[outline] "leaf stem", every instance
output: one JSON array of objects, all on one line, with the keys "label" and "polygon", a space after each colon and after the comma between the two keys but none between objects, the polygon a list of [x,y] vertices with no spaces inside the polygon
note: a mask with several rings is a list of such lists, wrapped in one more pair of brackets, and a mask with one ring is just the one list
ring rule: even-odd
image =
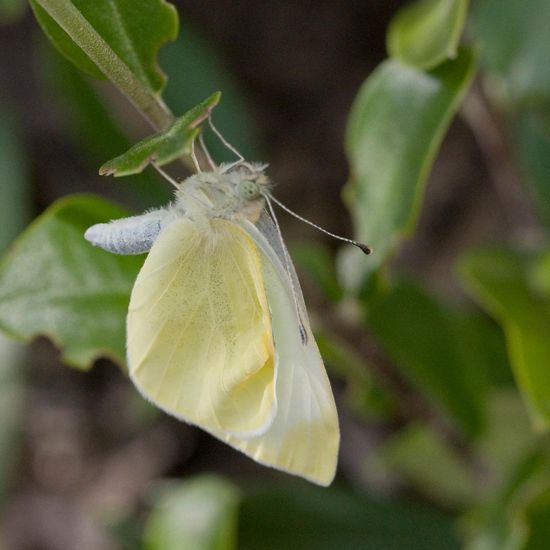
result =
[{"label": "leaf stem", "polygon": [[70,37],[98,67],[121,91],[145,117],[154,129],[158,131],[167,129],[173,121],[174,117],[160,96],[148,89],[134,74],[73,4],[70,0],[36,0],[39,5],[51,16]]}]

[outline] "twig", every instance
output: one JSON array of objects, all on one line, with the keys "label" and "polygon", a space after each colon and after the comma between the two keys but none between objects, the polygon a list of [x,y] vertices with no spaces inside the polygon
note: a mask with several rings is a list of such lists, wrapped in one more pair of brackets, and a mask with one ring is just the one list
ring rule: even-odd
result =
[{"label": "twig", "polygon": [[491,182],[500,203],[502,211],[510,228],[515,232],[523,232],[536,226],[536,221],[527,199],[522,190],[520,178],[512,160],[512,156],[505,138],[505,131],[488,104],[479,84],[475,84],[464,102],[460,113],[463,119],[471,130],[485,159]]}]

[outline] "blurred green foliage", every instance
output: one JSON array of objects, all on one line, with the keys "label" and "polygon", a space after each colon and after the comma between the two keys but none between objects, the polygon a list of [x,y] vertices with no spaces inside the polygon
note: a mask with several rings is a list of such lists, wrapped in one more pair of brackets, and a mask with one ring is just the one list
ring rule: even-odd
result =
[{"label": "blurred green foliage", "polygon": [[[0,252],[5,251],[30,217],[30,191],[22,131],[18,120],[13,115],[13,110],[8,110],[7,105],[0,105],[0,167],[0,218],[2,222],[2,232],[0,232]],[[0,334],[0,507],[3,506],[13,483],[15,467],[19,459],[25,395],[23,365],[25,358],[25,350],[21,345],[7,338],[4,334]]]},{"label": "blurred green foliage", "polygon": [[252,550],[260,546],[266,550],[277,550],[281,548],[331,550],[335,548],[344,548],[351,550],[396,550],[404,547],[413,550],[427,550],[435,548],[455,549],[459,547],[458,540],[454,534],[448,517],[423,506],[378,500],[337,487],[323,489],[301,483],[289,483],[289,486],[279,487],[268,484],[257,488],[251,487],[244,493],[239,522],[239,549]]},{"label": "blurred green foliage", "polygon": [[[101,94],[93,85],[91,79],[73,66],[69,61],[45,44],[35,49],[36,62],[40,69],[40,76],[44,86],[51,95],[53,103],[64,113],[65,131],[72,142],[79,150],[82,159],[88,163],[91,171],[96,172],[99,166],[115,153],[120,153],[130,148],[133,141],[128,129],[113,115]],[[151,167],[142,173],[134,175],[131,179],[128,201],[145,208],[166,203],[171,197],[170,188]]]},{"label": "blurred green foliage", "polygon": [[388,27],[387,40],[387,47],[390,55],[408,64],[427,70],[435,67],[445,60],[456,56],[468,9],[468,0],[418,0],[409,4],[399,11]]},{"label": "blurred green foliage", "polygon": [[[533,275],[538,258],[532,258],[527,255],[509,250],[496,250],[472,252],[462,261],[461,270],[465,282],[483,305],[500,321],[506,333],[511,363],[519,386],[525,397],[537,428],[546,429],[550,424],[550,369],[548,368],[550,355],[550,340],[547,332],[550,325],[550,297],[547,293],[548,289],[538,283],[538,278]],[[549,275],[539,271],[538,275]],[[548,268],[547,264],[542,267]]]},{"label": "blurred green foliage", "polygon": [[9,24],[13,23],[23,16],[27,8],[27,2],[24,0],[3,0],[0,3],[0,24]]},{"label": "blurred green foliage", "polygon": [[481,44],[482,52],[482,64],[485,70],[483,76],[494,80],[488,87],[489,93],[504,105],[516,108],[539,106],[550,101],[550,67],[547,61],[548,44],[550,33],[547,23],[550,17],[550,4],[545,0],[531,0],[527,3],[521,0],[478,0],[472,4],[472,33]]},{"label": "blurred green foliage", "polygon": [[[179,37],[162,48],[158,55],[161,65],[170,76],[163,94],[165,101],[176,114],[183,113],[201,101],[216,90],[223,90],[223,101],[216,108],[214,120],[223,135],[231,136],[231,143],[248,159],[256,160],[265,158],[255,118],[248,104],[246,94],[228,68],[228,64],[214,45],[193,26],[190,21],[182,21],[182,29]],[[214,158],[220,161],[234,161],[234,155],[214,136],[209,132],[205,132],[205,141]]]},{"label": "blurred green foliage", "polygon": [[526,177],[526,182],[539,215],[546,225],[550,225],[550,183],[548,175],[550,171],[550,98],[548,103],[540,109],[530,109],[522,110],[516,113],[511,122],[514,142],[521,169]]},{"label": "blurred green foliage", "polygon": [[475,342],[465,338],[466,332],[459,327],[460,314],[444,307],[418,285],[408,282],[393,284],[391,289],[371,304],[368,318],[371,329],[390,356],[420,388],[453,417],[462,430],[470,435],[478,435],[483,428],[484,405],[487,395],[488,387],[484,364],[475,362]]},{"label": "blurred green foliage", "polygon": [[1,180],[0,187],[0,218],[2,222],[2,230],[0,234],[0,251],[4,252],[24,227],[31,215],[31,193],[23,141],[23,137],[19,121],[13,116],[5,105],[0,105],[0,160],[2,168],[0,175]]},{"label": "blurred green foliage", "polygon": [[352,177],[345,190],[345,199],[354,219],[358,241],[370,243],[375,253],[365,259],[357,249],[345,250],[349,257],[344,259],[344,278],[350,288],[359,289],[368,274],[379,267],[397,247],[405,236],[411,234],[414,230],[427,178],[442,139],[472,80],[475,70],[475,56],[471,51],[463,49],[456,59],[447,61],[429,72],[405,66],[396,60],[385,61],[366,81],[358,94],[349,117],[346,146]]},{"label": "blurred green foliage", "polygon": [[[459,548],[458,531],[468,550],[541,549],[550,546],[550,450],[547,432],[550,415],[550,259],[547,230],[541,225],[536,248],[521,241],[467,252],[459,261],[459,281],[475,302],[459,304],[439,298],[428,286],[407,278],[389,261],[416,228],[425,185],[443,139],[478,70],[483,92],[510,132],[509,144],[523,172],[532,201],[544,224],[550,222],[550,24],[550,3],[540,0],[477,0],[472,6],[467,35],[470,43],[459,48],[468,1],[416,0],[397,13],[387,32],[389,57],[366,80],[349,115],[346,143],[351,176],[344,195],[360,240],[373,245],[375,253],[366,259],[356,251],[340,250],[338,272],[331,251],[307,244],[292,249],[298,264],[317,286],[337,322],[350,329],[353,338],[337,335],[319,318],[318,343],[331,374],[345,385],[340,406],[361,425],[384,427],[383,443],[363,462],[366,469],[373,462],[416,493],[414,505],[396,497],[380,501],[340,486],[324,490],[299,483],[238,488],[222,478],[203,476],[167,484],[152,493],[143,533],[144,548],[188,548],[220,550],[235,548],[388,548]],[[25,340],[46,334],[62,349],[64,361],[84,370],[100,355],[124,363],[124,321],[129,293],[142,259],[114,256],[89,246],[81,236],[88,225],[124,215],[125,211],[98,197],[78,196],[55,203],[24,232],[0,266],[0,326],[9,334]],[[167,87],[156,61],[159,46],[176,36],[175,11],[162,0],[100,2],[33,0],[33,8],[46,34],[75,66],[98,77],[103,72],[42,8],[42,4],[76,7],[145,88],[157,105],[183,114],[216,89],[224,90],[224,102],[219,109],[219,125],[250,158],[261,151],[245,97],[209,42],[185,25],[182,39],[162,49],[160,59],[170,78]],[[132,139],[105,100],[107,96],[63,60],[48,60],[53,84],[65,94],[69,123],[81,149],[97,164],[129,148]],[[0,117],[0,151],[4,185],[0,186],[0,211],[8,231],[0,235],[4,249],[29,213],[28,193],[16,126],[7,116]],[[1,447],[19,413],[18,375],[7,352],[0,371]],[[395,370],[429,408],[422,414],[410,413],[400,400],[400,386],[378,378],[385,367]],[[133,46],[128,52],[120,43],[120,22],[102,15],[111,4],[119,7]],[[145,173],[131,179],[139,193],[157,183],[157,176]],[[375,369],[376,353],[366,357],[358,332],[384,357],[382,368]],[[164,200],[169,194],[159,186],[149,194],[153,202]],[[7,475],[0,454],[0,491]],[[212,146],[216,159],[226,155]],[[167,109],[165,122],[175,118]],[[432,504],[418,506],[420,497]]]},{"label": "blurred green foliage", "polygon": [[297,244],[291,247],[292,257],[301,270],[315,282],[322,294],[334,302],[337,302],[343,298],[345,293],[339,280],[335,267],[335,259],[333,254],[324,246],[320,244],[305,243]]},{"label": "blurred green foliage", "polygon": [[203,475],[181,483],[167,482],[157,489],[153,507],[146,524],[144,536],[144,550],[178,550],[185,548],[196,550],[235,550],[237,546],[237,520],[240,497],[238,489],[231,483],[222,478],[210,475]]},{"label": "blurred green foliage", "polygon": [[476,500],[479,489],[475,473],[471,465],[432,428],[423,423],[413,423],[402,430],[385,444],[378,452],[375,458],[392,472],[397,474],[418,491],[449,508],[464,509]]},{"label": "blurred green foliage", "polygon": [[550,125],[550,66],[548,62],[548,45],[550,41],[550,28],[547,23],[550,18],[550,3],[545,0],[532,0],[526,4],[521,0],[478,0],[473,4],[471,33],[482,46],[481,62],[484,69],[482,75],[486,84],[485,89],[497,108],[501,110],[508,121],[511,129],[514,149],[536,208],[546,224],[550,223]]}]

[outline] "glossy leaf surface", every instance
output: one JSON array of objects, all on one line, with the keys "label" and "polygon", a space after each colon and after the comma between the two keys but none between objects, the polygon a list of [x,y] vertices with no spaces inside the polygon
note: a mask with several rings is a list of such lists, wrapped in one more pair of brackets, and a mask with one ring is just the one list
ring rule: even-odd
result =
[{"label": "glossy leaf surface", "polygon": [[375,252],[366,258],[358,251],[350,250],[342,265],[345,280],[350,288],[358,288],[366,275],[381,265],[405,236],[411,234],[415,227],[426,181],[441,141],[473,77],[476,57],[468,50],[461,50],[457,58],[440,66],[430,73],[406,66],[395,60],[386,61],[369,77],[357,96],[349,118],[346,143],[351,172],[351,180],[346,189],[346,201],[353,215],[358,240],[372,246]]},{"label": "glossy leaf surface", "polygon": [[[96,0],[92,2],[85,0],[61,0],[58,4],[70,3],[74,6],[116,54],[149,89],[159,92],[165,84],[165,77],[156,64],[156,56],[159,48],[167,41],[175,39],[178,29],[178,21],[177,14],[173,6],[163,0]],[[37,19],[45,33],[58,50],[82,70],[95,77],[104,77],[103,73],[82,49],[47,12],[38,0],[30,0]]]},{"label": "glossy leaf surface", "polygon": [[108,356],[122,365],[125,361],[125,321],[131,288],[144,258],[117,256],[91,246],[83,237],[84,232],[90,225],[127,215],[124,210],[102,199],[91,196],[72,196],[56,202],[21,234],[8,254],[4,257],[0,266],[0,327],[13,336],[28,341],[39,335],[49,336],[61,349],[64,361],[75,367],[87,369],[97,357]]}]

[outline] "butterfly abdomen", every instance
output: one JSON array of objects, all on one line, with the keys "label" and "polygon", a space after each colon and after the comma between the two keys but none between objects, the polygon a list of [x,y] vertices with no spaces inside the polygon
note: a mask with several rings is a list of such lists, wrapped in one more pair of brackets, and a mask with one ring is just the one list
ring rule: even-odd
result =
[{"label": "butterfly abdomen", "polygon": [[144,253],[150,250],[161,230],[166,224],[171,216],[168,209],[159,209],[142,215],[119,219],[106,223],[97,224],[89,228],[85,234],[85,238],[94,245],[102,248],[112,253],[123,255],[135,255]]}]

